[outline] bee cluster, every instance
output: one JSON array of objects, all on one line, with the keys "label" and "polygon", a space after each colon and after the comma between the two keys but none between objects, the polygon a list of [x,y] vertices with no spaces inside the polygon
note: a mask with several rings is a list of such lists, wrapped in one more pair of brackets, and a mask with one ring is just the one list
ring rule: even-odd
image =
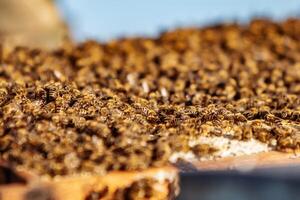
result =
[{"label": "bee cluster", "polygon": [[300,143],[300,20],[291,19],[277,23],[266,20],[254,20],[246,26],[234,24],[224,24],[203,28],[185,28],[163,33],[158,38],[126,38],[104,43],[89,41],[78,45],[68,44],[52,52],[20,47],[10,51],[0,47],[0,157],[11,164],[33,170],[40,174],[52,176],[71,174],[82,172],[103,174],[112,170],[133,170],[168,164],[171,153],[193,151],[199,158],[203,154],[209,154],[218,150],[208,145],[198,145],[191,147],[188,141],[201,136],[224,136],[239,140],[256,139],[279,151],[298,151]]}]

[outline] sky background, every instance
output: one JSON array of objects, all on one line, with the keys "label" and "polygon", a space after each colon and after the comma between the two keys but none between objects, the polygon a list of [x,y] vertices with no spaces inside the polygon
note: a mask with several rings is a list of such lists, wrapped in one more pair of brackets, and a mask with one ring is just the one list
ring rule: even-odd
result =
[{"label": "sky background", "polygon": [[173,28],[181,26],[203,26],[212,23],[223,22],[238,21],[243,23],[256,16],[265,16],[276,19],[283,19],[289,16],[300,16],[300,0],[57,0],[58,4],[62,14],[68,22],[73,33],[74,38],[78,41],[86,39],[95,39],[103,41],[126,36],[154,36],[160,32],[169,28]]}]

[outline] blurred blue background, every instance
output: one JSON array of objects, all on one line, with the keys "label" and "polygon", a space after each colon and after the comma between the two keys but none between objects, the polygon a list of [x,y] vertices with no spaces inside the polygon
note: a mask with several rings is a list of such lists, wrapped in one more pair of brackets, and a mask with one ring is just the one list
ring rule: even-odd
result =
[{"label": "blurred blue background", "polygon": [[152,36],[168,28],[172,28],[182,26],[202,26],[210,23],[234,21],[245,22],[256,16],[264,16],[276,19],[282,19],[288,16],[300,16],[300,0],[204,0],[153,0],[149,1],[135,0],[58,0],[59,7],[63,15],[67,20],[71,27],[74,38],[80,41],[89,38],[101,40],[101,41],[130,35],[131,36]]}]

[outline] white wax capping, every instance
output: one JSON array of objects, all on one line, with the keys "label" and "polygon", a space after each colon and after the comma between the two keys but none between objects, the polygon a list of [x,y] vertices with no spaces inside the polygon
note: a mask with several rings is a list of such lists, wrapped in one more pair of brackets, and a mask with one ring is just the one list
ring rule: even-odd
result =
[{"label": "white wax capping", "polygon": [[168,90],[167,92],[166,88],[162,88],[161,91],[161,95],[164,97],[168,97]]},{"label": "white wax capping", "polygon": [[[212,136],[208,137],[204,136],[199,137],[194,139],[189,142],[189,146],[192,147],[199,144],[206,144],[218,150],[210,155],[198,156],[195,155],[191,152],[177,152],[173,153],[169,160],[174,163],[179,159],[182,159],[187,161],[202,160],[209,160],[222,157],[248,155],[262,152],[266,152],[270,150],[267,144],[266,144],[254,139],[246,140],[248,141],[243,141],[222,137]],[[231,135],[232,133],[227,134]]]},{"label": "white wax capping", "polygon": [[143,81],[142,83],[142,87],[144,92],[147,93],[150,91],[149,88],[148,84],[146,83],[148,82]]},{"label": "white wax capping", "polygon": [[135,85],[136,81],[136,79],[135,74],[131,73],[132,74],[128,74],[126,78],[127,78],[127,82],[128,81],[130,85]]},{"label": "white wax capping", "polygon": [[173,181],[174,177],[174,173],[172,173],[164,171],[158,171],[154,176],[154,177],[157,181],[162,182],[166,180],[168,180]]}]

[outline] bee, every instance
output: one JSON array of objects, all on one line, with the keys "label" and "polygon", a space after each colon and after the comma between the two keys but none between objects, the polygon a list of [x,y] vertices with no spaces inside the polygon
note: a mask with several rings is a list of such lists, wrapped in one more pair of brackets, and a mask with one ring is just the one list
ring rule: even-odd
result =
[{"label": "bee", "polygon": [[46,101],[49,102],[54,101],[59,95],[58,91],[60,88],[59,89],[60,84],[49,84],[47,85],[46,85],[44,89],[45,89],[46,93]]},{"label": "bee", "polygon": [[294,141],[293,140],[291,137],[287,137],[279,139],[278,144],[281,148],[293,148]]},{"label": "bee", "polygon": [[260,141],[265,143],[269,140],[269,136],[268,132],[263,130],[260,130],[255,133],[255,134],[258,140],[260,140]]},{"label": "bee", "polygon": [[282,120],[278,117],[277,118],[274,114],[270,114],[270,113],[266,115],[265,118],[267,121],[274,123],[278,123]]},{"label": "bee", "polygon": [[296,121],[300,121],[300,111],[293,111],[291,115],[290,119]]},{"label": "bee", "polygon": [[242,138],[246,140],[252,139],[253,137],[253,130],[251,126],[247,125],[246,124],[243,128],[242,134]]},{"label": "bee", "polygon": [[251,108],[251,110],[246,110],[246,111],[242,113],[248,120],[254,119],[258,113],[260,111],[256,108]]},{"label": "bee", "polygon": [[194,153],[199,156],[204,156],[211,155],[216,152],[218,151],[218,149],[209,145],[210,144],[198,144],[192,147],[193,154]]},{"label": "bee", "polygon": [[246,122],[247,120],[247,119],[243,114],[239,113],[235,114],[234,115],[234,119],[238,122]]},{"label": "bee", "polygon": [[285,110],[281,110],[280,115],[281,118],[285,119],[289,119],[292,115],[292,110],[288,109],[283,109]]}]

